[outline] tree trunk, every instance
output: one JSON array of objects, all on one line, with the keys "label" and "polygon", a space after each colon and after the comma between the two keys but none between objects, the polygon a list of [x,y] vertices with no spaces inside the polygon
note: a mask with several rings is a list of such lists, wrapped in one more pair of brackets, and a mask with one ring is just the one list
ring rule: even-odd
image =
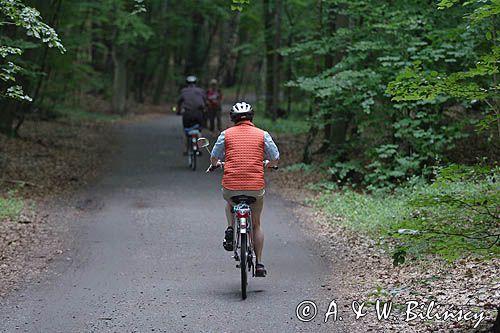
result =
[{"label": "tree trunk", "polygon": [[217,80],[221,83],[225,81],[226,76],[230,68],[231,58],[235,56],[234,49],[236,45],[238,39],[240,16],[240,12],[234,12],[229,24],[227,31],[228,35],[220,42],[224,43],[222,49],[222,53],[220,56],[220,61],[218,67],[216,76]]},{"label": "tree trunk", "polygon": [[254,83],[255,87],[254,86],[256,100],[257,100],[261,99],[264,95],[265,98],[263,87],[265,86],[265,79],[263,79],[265,76],[265,63],[264,59],[259,59],[258,63],[256,65],[256,73],[258,74],[255,79]]},{"label": "tree trunk", "polygon": [[272,77],[273,81],[272,90],[272,120],[275,121],[277,117],[280,100],[280,62],[281,58],[277,50],[280,48],[281,34],[281,17],[282,9],[281,0],[275,0],[274,21],[274,34],[272,68]]},{"label": "tree trunk", "polygon": [[207,71],[208,64],[210,57],[210,53],[212,49],[213,39],[214,41],[214,36],[216,35],[219,25],[219,21],[216,21],[216,22],[208,24],[209,28],[208,27],[209,34],[206,46],[202,54],[200,50],[200,52],[202,55],[201,62],[201,68],[200,75],[203,75],[205,78],[209,73],[208,69]]},{"label": "tree trunk", "polygon": [[274,82],[273,77],[274,72],[273,69],[274,61],[274,57],[272,53],[273,47],[273,16],[274,12],[271,5],[269,0],[263,0],[264,21],[265,43],[265,50],[266,54],[265,61],[265,113],[275,119],[275,115],[273,101]]},{"label": "tree trunk", "polygon": [[[291,113],[292,95],[292,89],[291,87],[287,87],[286,91],[287,101],[287,115],[288,117]],[[291,81],[292,79],[292,58],[290,57],[289,56],[287,64],[286,77],[287,82]],[[290,34],[288,41],[287,47],[291,47],[293,44],[293,36],[294,35]]]},{"label": "tree trunk", "polygon": [[271,117],[274,121],[277,117],[277,110],[279,106],[280,92],[279,86],[280,82],[280,56],[277,52],[281,43],[281,22],[282,4],[281,0],[276,0],[272,3],[268,0],[263,0],[264,19],[265,39],[266,63],[266,71],[265,106],[266,114]]},{"label": "tree trunk", "polygon": [[[493,109],[494,114],[495,114],[497,126],[497,133],[500,141],[500,102],[497,94],[493,99],[492,101]],[[496,17],[495,15],[491,17],[492,23],[491,27],[492,25],[491,31],[492,37],[493,49],[497,49],[497,42]],[[498,85],[498,74],[496,73],[494,74],[493,75],[493,87],[497,87]]]},{"label": "tree trunk", "polygon": [[161,104],[161,102],[166,82],[167,78],[170,60],[170,58],[168,54],[162,55],[163,57],[163,61],[161,65],[161,69],[158,78],[157,85],[156,83],[153,99],[153,104],[157,105]]},{"label": "tree trunk", "polygon": [[151,54],[151,48],[148,46],[143,46],[142,48],[141,57],[132,62],[132,60],[128,65],[128,83],[129,87],[127,91],[133,91],[134,101],[140,104],[144,103],[146,99],[145,92],[148,88],[148,81],[146,81],[148,64],[148,60],[152,57]]},{"label": "tree trunk", "polygon": [[[17,108],[21,106],[20,102],[11,98],[0,98],[0,133],[4,134],[10,137],[15,136],[14,127],[14,123],[16,116],[17,112]],[[16,38],[17,29],[15,25],[2,25],[0,28],[0,36],[5,37],[12,39]],[[0,93],[5,94],[8,88],[11,84],[0,79]],[[18,84],[24,87],[26,83],[22,76],[17,78],[16,84]],[[0,62],[3,64],[6,60],[0,57]]]},{"label": "tree trunk", "polygon": [[18,102],[11,99],[5,99],[1,101],[0,106],[1,111],[0,112],[0,133],[4,134],[10,137],[14,136],[13,126],[16,112],[16,108],[19,106]]},{"label": "tree trunk", "polygon": [[226,79],[225,81],[228,86],[233,86],[237,84],[237,71],[239,62],[241,59],[240,52],[232,52],[232,53],[229,58],[229,61],[227,66],[226,75]]},{"label": "tree trunk", "polygon": [[[319,129],[317,118],[314,118],[314,114],[319,114],[320,110],[319,109],[320,101],[318,97],[312,99],[309,111],[310,126],[306,140],[306,143],[304,147],[303,158],[303,163],[310,164],[312,161],[312,145],[318,133]],[[317,0],[318,20],[318,30],[321,34],[323,30],[323,0]],[[315,68],[316,72],[321,72],[321,61],[320,56],[316,55],[315,58]]]},{"label": "tree trunk", "polygon": [[[350,119],[350,115],[345,113],[349,112],[344,110],[334,112],[330,115],[325,115],[325,124],[324,131],[325,139],[324,143],[318,152],[319,153],[329,151],[336,151],[341,152],[346,140],[347,129]],[[345,5],[340,5],[336,11],[332,8],[329,8],[328,17],[329,25],[324,29],[327,29],[329,33],[334,33],[339,29],[349,27],[349,18],[345,15],[341,13],[345,8]],[[325,68],[331,68],[341,61],[344,55],[345,49],[338,49],[334,54],[325,56]],[[333,14],[335,18],[329,16]]]},{"label": "tree trunk", "polygon": [[194,12],[192,18],[193,23],[191,33],[191,41],[189,45],[188,56],[185,69],[185,75],[193,75],[200,76],[201,67],[203,62],[201,58],[203,51],[202,35],[205,19],[201,13]]},{"label": "tree trunk", "polygon": [[[287,48],[291,48],[294,42],[295,29],[295,19],[291,15],[285,2],[285,5],[283,9],[284,11],[290,28],[288,33],[287,44]],[[293,70],[293,57],[288,57],[286,67],[286,81],[288,82],[292,80]],[[287,87],[286,90],[287,107],[286,114],[287,116],[291,114],[292,96],[292,87]]]},{"label": "tree trunk", "polygon": [[126,46],[113,45],[112,56],[114,71],[113,81],[112,102],[112,106],[113,112],[120,114],[124,114],[126,111],[127,78]]},{"label": "tree trunk", "polygon": [[[33,111],[31,110],[35,107],[35,103],[38,105],[41,105],[43,101],[43,95],[41,100],[37,101],[39,96],[41,95],[42,88],[45,82],[47,82],[49,78],[49,75],[45,75],[39,77],[37,81],[33,92],[31,96],[35,102],[31,103],[27,106],[25,110],[28,113]],[[62,0],[56,0],[51,3],[51,10],[52,16],[48,24],[55,29],[57,29],[58,16],[61,9]],[[43,47],[43,53],[41,63],[41,69],[40,71],[44,73],[49,70],[47,62],[49,48],[46,43]],[[16,127],[19,128],[19,126]]]},{"label": "tree trunk", "polygon": [[[162,25],[164,42],[162,44],[158,58],[157,64],[154,68],[160,67],[160,71],[156,77],[156,84],[154,85],[153,102],[156,105],[161,104],[162,96],[164,91],[168,73],[170,60],[170,54],[166,40],[170,39],[167,21],[167,17],[169,6],[167,0],[161,2],[160,10],[161,14],[160,16],[163,23]],[[155,76],[153,74],[152,78]]]},{"label": "tree trunk", "polygon": [[345,151],[345,147],[347,135],[347,131],[351,118],[351,114],[347,111],[342,111],[334,113],[334,117],[333,122],[330,127],[330,131],[328,141],[329,145],[328,150],[338,153],[337,158],[340,162],[344,159]]},{"label": "tree trunk", "polygon": [[[302,161],[306,164],[310,164],[312,161],[312,156],[311,151],[312,145],[314,142],[318,132],[318,127],[315,121],[312,121],[306,138],[306,142],[304,148],[303,156]],[[309,118],[312,118],[313,114],[313,112],[319,112],[318,108],[319,104],[315,98],[310,106],[309,111]]]}]

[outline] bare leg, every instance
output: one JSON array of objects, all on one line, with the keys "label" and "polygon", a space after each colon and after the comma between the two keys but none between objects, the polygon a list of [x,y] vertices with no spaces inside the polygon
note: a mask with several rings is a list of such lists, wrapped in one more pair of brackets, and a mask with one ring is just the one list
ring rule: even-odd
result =
[{"label": "bare leg", "polygon": [[262,255],[264,243],[264,235],[263,231],[261,227],[261,220],[262,206],[258,207],[252,209],[253,236],[256,258],[256,262],[258,263],[262,262]]},{"label": "bare leg", "polygon": [[226,203],[225,211],[227,220],[228,226],[233,226],[233,221],[232,208],[230,204],[228,203]]}]

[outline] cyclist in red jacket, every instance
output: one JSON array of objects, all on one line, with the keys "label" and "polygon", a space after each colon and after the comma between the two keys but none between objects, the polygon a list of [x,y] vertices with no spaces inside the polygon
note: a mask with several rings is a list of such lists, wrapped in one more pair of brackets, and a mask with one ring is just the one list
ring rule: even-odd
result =
[{"label": "cyclist in red jacket", "polygon": [[210,86],[206,93],[207,99],[209,127],[210,131],[213,132],[215,128],[215,119],[217,122],[217,128],[220,133],[221,129],[221,111],[222,101],[223,97],[221,89],[218,87],[218,83],[216,79],[212,79],[210,82]]}]

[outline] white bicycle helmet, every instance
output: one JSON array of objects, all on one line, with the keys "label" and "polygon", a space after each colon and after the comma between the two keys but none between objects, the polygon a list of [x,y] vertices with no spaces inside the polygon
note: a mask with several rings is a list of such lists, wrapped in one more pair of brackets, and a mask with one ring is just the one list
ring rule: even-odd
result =
[{"label": "white bicycle helmet", "polygon": [[189,75],[191,76],[187,76],[186,81],[187,84],[195,84],[197,81],[197,77],[193,75]]},{"label": "white bicycle helmet", "polygon": [[253,109],[251,105],[245,102],[239,102],[235,104],[234,104],[232,108],[231,107],[230,116],[232,121],[236,123],[237,122],[241,120],[252,120],[254,114]]}]

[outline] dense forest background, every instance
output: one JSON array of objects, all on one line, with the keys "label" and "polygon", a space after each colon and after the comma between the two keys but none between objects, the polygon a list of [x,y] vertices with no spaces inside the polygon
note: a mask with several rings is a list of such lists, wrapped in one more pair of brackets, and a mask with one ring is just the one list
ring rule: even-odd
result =
[{"label": "dense forest background", "polygon": [[256,121],[274,130],[302,137],[301,162],[288,166],[284,171],[322,174],[323,181],[309,186],[323,193],[317,204],[337,214],[344,214],[359,229],[380,235],[390,234],[394,242],[394,264],[400,264],[423,253],[437,253],[449,259],[471,254],[483,258],[498,257],[500,233],[500,193],[498,184],[500,147],[499,1],[417,0],[402,1],[330,0],[184,0],[92,0],[74,1],[52,0],[0,0],[0,134],[16,138],[25,120],[42,121],[93,114],[121,116],[134,111],[138,104],[166,106],[173,103],[186,75],[195,74],[203,87],[213,78],[218,78],[230,103],[241,96],[251,96],[257,111]]},{"label": "dense forest background", "polygon": [[[319,175],[319,180],[306,186],[319,194],[313,204],[334,216],[341,216],[346,227],[370,236],[384,246],[390,245],[395,266],[426,255],[436,255],[450,261],[466,257],[487,261],[498,257],[500,250],[500,196],[498,159],[500,155],[500,43],[499,28],[500,2],[496,0],[469,1],[449,0],[434,1],[300,0],[90,0],[74,1],[52,0],[0,0],[0,135],[9,140],[23,140],[22,129],[27,122],[51,122],[69,118],[76,121],[115,119],[137,111],[143,105],[168,113],[187,75],[195,74],[204,88],[213,77],[220,82],[228,104],[244,96],[254,103],[257,124],[273,133],[301,139],[293,149],[300,152],[299,160],[283,168],[283,172]],[[12,192],[0,191],[0,218],[12,207]],[[0,177],[9,162],[0,154]]]}]

